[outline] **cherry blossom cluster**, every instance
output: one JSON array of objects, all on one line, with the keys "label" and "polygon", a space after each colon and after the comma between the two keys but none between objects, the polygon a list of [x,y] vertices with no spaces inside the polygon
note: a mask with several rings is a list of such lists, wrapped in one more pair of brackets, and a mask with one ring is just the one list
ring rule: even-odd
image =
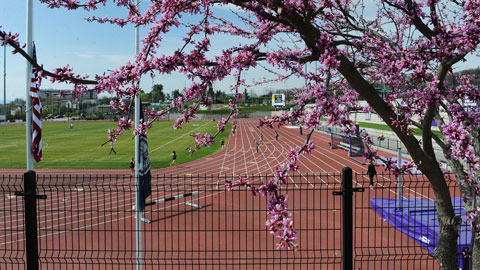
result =
[{"label": "cherry blossom cluster", "polygon": [[198,149],[203,146],[209,146],[213,144],[214,143],[213,136],[212,134],[206,133],[203,134],[199,133],[191,134],[191,135],[195,140],[195,149]]},{"label": "cherry blossom cluster", "polygon": [[217,130],[220,132],[224,132],[225,130],[226,123],[227,119],[223,118],[219,120],[217,124]]},{"label": "cherry blossom cluster", "polygon": [[472,138],[464,127],[464,126],[457,122],[452,122],[442,125],[442,132],[447,135],[446,139],[451,145],[451,154],[454,158],[467,161],[472,167],[472,169],[476,170],[480,169],[479,159],[474,149],[473,144]]},{"label": "cherry blossom cluster", "polygon": [[464,248],[461,253],[464,259],[465,258],[471,258],[472,256],[471,251],[470,253],[469,248]]},{"label": "cherry blossom cluster", "polygon": [[[58,8],[62,7],[66,8],[70,10],[75,10],[79,8],[83,8],[83,9],[88,11],[95,10],[99,7],[96,6],[100,5],[105,6],[108,1],[109,0],[84,0],[82,4],[79,0],[40,0],[40,2],[45,3],[50,8]],[[130,5],[134,2],[131,0],[116,0],[118,6],[125,6]]]},{"label": "cherry blossom cluster", "polygon": [[124,114],[122,113],[128,112],[128,110],[127,105],[126,105],[124,100],[122,99],[118,99],[120,100],[111,100],[109,105],[119,114]]},{"label": "cherry blossom cluster", "polygon": [[359,136],[361,137],[367,149],[367,150],[365,153],[365,160],[370,161],[374,161],[380,158],[377,153],[377,152],[373,147],[374,144],[372,138],[365,129],[361,129],[360,132]]},{"label": "cherry blossom cluster", "polygon": [[[108,140],[115,141],[117,140],[118,136],[121,136],[125,130],[130,130],[133,126],[133,121],[124,117],[123,117],[119,120],[118,125],[116,130],[115,128],[109,129],[107,130],[108,136]],[[143,126],[143,122],[141,123],[142,125],[140,126]],[[144,131],[142,134],[146,135],[145,134]],[[137,132],[136,130],[133,132]]]},{"label": "cherry blossom cluster", "polygon": [[226,181],[225,185],[228,191],[232,191],[236,187],[245,187],[254,198],[257,194],[261,194],[264,197],[268,197],[267,209],[267,214],[269,215],[269,219],[265,223],[271,234],[275,236],[279,241],[277,245],[277,249],[297,249],[298,245],[295,243],[297,239],[297,233],[293,225],[293,221],[291,213],[288,210],[288,194],[278,194],[279,186],[278,181],[274,178],[270,179],[267,183],[263,183],[258,188],[250,184],[247,177],[239,176],[237,181]]},{"label": "cherry blossom cluster", "polygon": [[122,133],[117,130],[114,128],[110,129],[107,130],[108,136],[108,140],[112,141],[116,141],[118,136],[122,134]]},{"label": "cherry blossom cluster", "polygon": [[475,218],[477,213],[480,209],[476,207],[472,208],[469,212],[468,210],[466,217],[466,221],[471,223]]},{"label": "cherry blossom cluster", "polygon": [[254,198],[258,194],[269,197],[267,206],[269,217],[265,224],[269,229],[270,233],[276,237],[280,241],[277,245],[277,249],[297,249],[298,245],[295,243],[297,234],[293,224],[292,216],[288,209],[288,194],[279,194],[280,186],[287,183],[288,171],[296,171],[300,168],[297,164],[300,154],[304,153],[309,154],[316,147],[312,140],[307,139],[306,143],[301,147],[293,149],[287,153],[288,162],[282,164],[276,167],[273,177],[265,182],[262,178],[262,183],[258,188],[248,182],[248,177],[238,176],[238,181],[227,180],[225,185],[227,190],[231,191],[236,187],[245,187]]},{"label": "cherry blossom cluster", "polygon": [[[9,33],[0,30],[0,38],[1,44],[2,46],[6,46],[7,44],[12,43],[18,46],[20,46],[18,39],[19,35],[19,33],[12,34],[10,31]],[[0,28],[2,27],[0,24]]]},{"label": "cherry blossom cluster", "polygon": [[297,234],[295,229],[293,226],[293,222],[291,214],[288,210],[288,197],[285,193],[277,196],[270,196],[268,200],[268,209],[267,213],[270,215],[270,219],[266,221],[265,225],[269,228],[271,234],[275,235],[276,238],[281,242],[277,244],[277,249],[296,249],[299,247],[294,243],[297,239]]},{"label": "cherry blossom cluster", "polygon": [[408,162],[402,161],[402,165],[398,166],[397,162],[398,161],[391,158],[384,158],[383,161],[385,165],[386,169],[388,169],[396,178],[400,175],[409,174],[407,175],[412,175],[412,170],[417,166],[412,162]]},{"label": "cherry blossom cluster", "polygon": [[124,130],[130,130],[132,128],[134,124],[132,120],[124,117],[120,118],[117,131],[123,133]]},{"label": "cherry blossom cluster", "polygon": [[145,121],[141,119],[138,124],[137,128],[134,129],[133,134],[136,136],[146,136],[147,134],[147,129],[150,129],[152,126],[152,122],[148,121]]},{"label": "cherry blossom cluster", "polygon": [[108,23],[117,25],[121,27],[123,27],[128,24],[128,21],[124,19],[116,18],[112,18],[106,17],[100,18],[93,16],[88,18],[87,17],[87,21],[92,22],[97,21],[95,22],[102,23]]},{"label": "cherry blossom cluster", "polygon": [[[467,211],[465,220],[469,223],[472,224],[474,224],[475,218],[476,220],[478,214],[480,210],[480,208],[476,207],[473,207],[473,208]],[[475,227],[476,231],[475,236],[476,239],[480,239],[480,224],[476,224]],[[470,253],[466,254],[471,257],[471,255]],[[471,200],[471,198],[468,199]],[[465,257],[465,254],[464,255]]]}]

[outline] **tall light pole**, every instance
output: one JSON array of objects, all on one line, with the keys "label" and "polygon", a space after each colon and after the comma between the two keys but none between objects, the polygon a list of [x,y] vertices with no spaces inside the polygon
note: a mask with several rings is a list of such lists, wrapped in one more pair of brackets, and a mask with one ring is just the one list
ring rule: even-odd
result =
[{"label": "tall light pole", "polygon": [[[32,141],[32,107],[31,103],[30,90],[32,71],[32,66],[30,62],[26,59],[26,147],[27,171],[33,170],[32,147],[31,149]],[[28,55],[33,56],[32,52],[33,50],[32,44],[33,12],[33,5],[32,0],[27,0],[26,5],[26,51]]]},{"label": "tall light pole", "polygon": [[7,115],[6,98],[6,46],[4,46],[4,104],[3,108],[4,120],[7,121]]},{"label": "tall light pole", "polygon": [[[140,158],[139,154],[140,140],[140,135],[137,133],[135,136],[135,184],[136,190],[135,194],[136,204],[135,220],[136,226],[136,270],[142,270],[142,230],[141,224],[143,215],[140,209],[140,202],[141,198],[140,189]],[[136,93],[134,98],[135,108],[135,128],[138,128],[140,121],[140,93]],[[135,56],[139,54],[140,49],[139,34],[139,27],[136,25],[134,34],[135,38]],[[136,0],[135,3],[138,9],[140,0]]]}]

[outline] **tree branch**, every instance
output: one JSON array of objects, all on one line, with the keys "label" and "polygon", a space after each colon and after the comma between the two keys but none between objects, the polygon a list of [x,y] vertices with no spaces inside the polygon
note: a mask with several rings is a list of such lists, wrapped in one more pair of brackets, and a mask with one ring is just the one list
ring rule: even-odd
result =
[{"label": "tree branch", "polygon": [[[10,46],[14,48],[14,50],[22,55],[27,61],[31,63],[34,68],[38,71],[40,71],[45,75],[55,78],[59,80],[67,80],[73,83],[77,84],[96,85],[98,82],[94,80],[89,80],[77,78],[76,77],[62,76],[58,75],[46,70],[36,62],[33,58],[29,56],[27,52],[25,51],[17,44],[12,40],[8,40],[7,42]],[[5,38],[6,34],[5,32],[1,31],[0,32],[0,37]]]}]

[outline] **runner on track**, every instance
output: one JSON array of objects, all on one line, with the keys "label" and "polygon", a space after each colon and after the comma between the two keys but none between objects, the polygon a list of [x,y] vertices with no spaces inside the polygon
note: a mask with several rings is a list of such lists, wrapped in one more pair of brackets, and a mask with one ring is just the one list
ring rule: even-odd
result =
[{"label": "runner on track", "polygon": [[173,166],[171,165],[175,166],[176,164],[176,157],[177,159],[176,153],[174,150],[171,155],[172,157],[172,161],[169,166]]}]

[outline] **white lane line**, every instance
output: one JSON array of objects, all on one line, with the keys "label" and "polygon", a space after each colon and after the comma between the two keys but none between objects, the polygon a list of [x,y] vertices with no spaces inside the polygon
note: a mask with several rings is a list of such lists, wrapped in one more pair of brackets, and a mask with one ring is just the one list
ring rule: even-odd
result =
[{"label": "white lane line", "polygon": [[[159,146],[156,148],[150,151],[150,153],[152,153],[171,143],[173,143],[175,141],[188,135],[189,136],[191,135],[187,133],[186,133],[180,136],[175,139],[165,143],[163,145]],[[192,130],[192,132],[203,127],[204,126],[210,124],[210,122],[208,122]]]}]

